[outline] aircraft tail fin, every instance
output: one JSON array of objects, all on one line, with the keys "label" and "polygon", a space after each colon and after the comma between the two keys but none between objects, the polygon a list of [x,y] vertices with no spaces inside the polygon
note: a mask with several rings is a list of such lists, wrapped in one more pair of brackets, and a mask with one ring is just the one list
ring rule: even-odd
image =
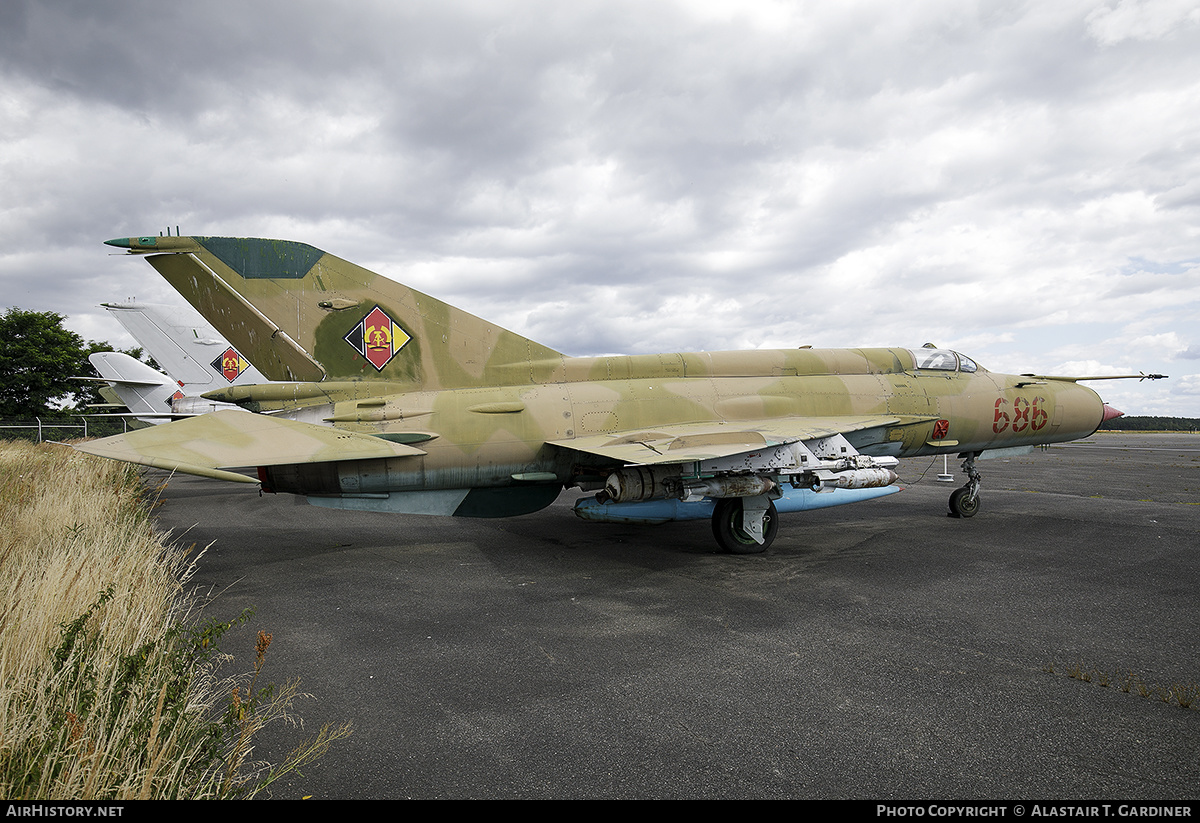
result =
[{"label": "aircraft tail fin", "polygon": [[543,382],[563,366],[561,353],[305,243],[249,238],[171,236],[113,239],[107,243],[149,256],[149,262],[224,336],[271,380],[302,381],[376,379],[423,389],[434,389]]},{"label": "aircraft tail fin", "polygon": [[128,355],[110,351],[89,354],[89,361],[98,374],[108,382],[122,403],[135,415],[145,415],[146,422],[161,422],[169,418],[172,411],[172,401],[177,396],[181,396],[179,386],[169,377]]},{"label": "aircraft tail fin", "polygon": [[246,385],[267,382],[266,377],[243,356],[189,305],[174,306],[128,301],[102,304],[109,314],[119,321],[157,365],[189,394],[197,395],[231,385]]}]

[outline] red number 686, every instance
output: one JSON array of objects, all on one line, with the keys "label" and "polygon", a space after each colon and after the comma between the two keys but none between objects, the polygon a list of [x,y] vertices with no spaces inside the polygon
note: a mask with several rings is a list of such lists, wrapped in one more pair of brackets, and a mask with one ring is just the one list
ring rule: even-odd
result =
[{"label": "red number 686", "polygon": [[1004,397],[996,399],[993,431],[998,434],[1006,431],[1011,424],[1012,431],[1018,433],[1027,430],[1038,431],[1044,427],[1048,421],[1048,414],[1045,408],[1046,400],[1041,397],[1035,397],[1031,400],[1020,396],[1010,401]]}]

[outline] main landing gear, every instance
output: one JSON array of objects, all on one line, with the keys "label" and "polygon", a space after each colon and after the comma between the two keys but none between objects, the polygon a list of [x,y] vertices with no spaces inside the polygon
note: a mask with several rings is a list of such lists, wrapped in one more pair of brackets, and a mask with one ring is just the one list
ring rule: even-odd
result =
[{"label": "main landing gear", "polygon": [[712,528],[715,539],[724,551],[736,554],[751,554],[763,552],[770,546],[778,533],[779,523],[776,506],[765,494],[751,497],[720,498],[716,503],[712,517]]},{"label": "main landing gear", "polygon": [[979,493],[981,476],[974,466],[977,453],[968,453],[962,465],[962,469],[969,476],[966,484],[952,493],[949,499],[949,516],[959,518],[968,518],[973,516],[978,512],[980,505],[980,497]]}]

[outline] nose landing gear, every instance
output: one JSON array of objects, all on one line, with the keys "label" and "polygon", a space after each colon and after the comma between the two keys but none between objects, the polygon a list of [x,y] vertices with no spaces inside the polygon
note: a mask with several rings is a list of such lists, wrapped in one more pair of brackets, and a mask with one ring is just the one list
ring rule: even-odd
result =
[{"label": "nose landing gear", "polygon": [[960,518],[968,518],[973,516],[978,512],[980,505],[980,497],[979,493],[981,476],[974,466],[977,453],[968,453],[962,465],[962,469],[969,476],[966,484],[952,493],[949,499],[949,516]]}]

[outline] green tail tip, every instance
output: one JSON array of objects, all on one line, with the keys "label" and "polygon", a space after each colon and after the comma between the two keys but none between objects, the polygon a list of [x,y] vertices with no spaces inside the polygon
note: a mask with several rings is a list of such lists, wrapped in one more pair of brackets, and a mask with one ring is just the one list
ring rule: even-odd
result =
[{"label": "green tail tip", "polygon": [[135,237],[117,238],[105,241],[106,245],[123,248],[137,249],[154,248],[159,245],[159,238],[152,236],[145,236],[143,237]]}]

